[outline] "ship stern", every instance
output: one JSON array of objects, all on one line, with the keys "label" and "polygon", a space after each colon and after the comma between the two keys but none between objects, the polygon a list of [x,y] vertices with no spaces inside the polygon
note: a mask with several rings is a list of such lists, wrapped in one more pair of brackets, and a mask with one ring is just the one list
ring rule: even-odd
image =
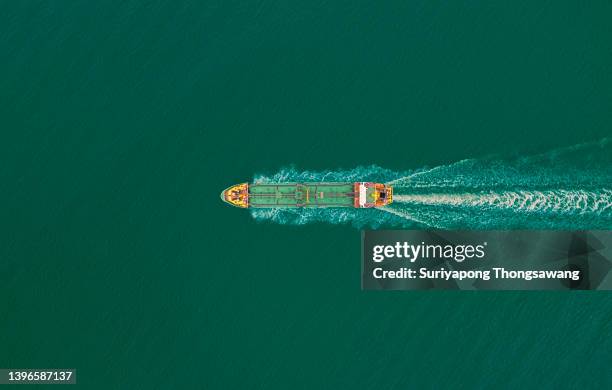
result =
[{"label": "ship stern", "polygon": [[379,183],[376,183],[375,188],[376,188],[375,207],[381,207],[386,206],[392,203],[393,199],[393,188],[392,186]]},{"label": "ship stern", "polygon": [[354,185],[354,208],[368,208],[383,207],[392,203],[393,197],[393,190],[392,186],[380,183],[366,182],[356,182]]}]

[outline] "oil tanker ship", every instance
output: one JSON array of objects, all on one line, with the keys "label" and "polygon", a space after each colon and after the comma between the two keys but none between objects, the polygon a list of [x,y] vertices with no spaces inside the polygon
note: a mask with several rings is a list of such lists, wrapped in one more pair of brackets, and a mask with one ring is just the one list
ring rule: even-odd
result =
[{"label": "oil tanker ship", "polygon": [[221,200],[233,206],[243,208],[294,208],[307,207],[311,208],[324,207],[340,207],[369,208],[385,206],[392,202],[393,190],[391,186],[379,183],[367,182],[354,182],[350,183],[332,182],[328,183],[282,183],[256,184],[243,183],[229,187],[221,193]]}]

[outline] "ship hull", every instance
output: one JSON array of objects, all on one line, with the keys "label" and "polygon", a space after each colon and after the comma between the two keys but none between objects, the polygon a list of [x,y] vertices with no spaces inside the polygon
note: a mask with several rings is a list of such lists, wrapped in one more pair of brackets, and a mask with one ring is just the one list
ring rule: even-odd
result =
[{"label": "ship hull", "polygon": [[222,200],[234,206],[244,208],[314,208],[337,207],[367,208],[384,206],[392,202],[392,187],[383,184],[367,182],[342,182],[326,183],[320,182],[318,183],[264,183],[250,184],[244,183],[230,187],[221,193]]}]

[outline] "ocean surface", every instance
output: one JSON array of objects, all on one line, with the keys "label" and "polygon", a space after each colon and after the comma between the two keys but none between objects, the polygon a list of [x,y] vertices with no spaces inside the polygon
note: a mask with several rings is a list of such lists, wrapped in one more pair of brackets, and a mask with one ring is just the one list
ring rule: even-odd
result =
[{"label": "ocean surface", "polygon": [[553,150],[542,154],[505,159],[498,156],[478,159],[467,159],[445,165],[418,169],[411,172],[394,172],[374,165],[347,170],[329,170],[320,172],[298,171],[294,168],[283,169],[271,176],[260,175],[254,178],[254,183],[321,182],[344,182],[367,181],[382,182],[393,187],[392,202],[384,207],[373,209],[333,208],[303,208],[252,209],[251,213],[256,220],[298,225],[323,222],[335,224],[350,224],[359,228],[388,228],[395,227],[425,229],[550,229],[557,230],[612,229],[612,141],[605,138],[597,142],[591,142]]},{"label": "ocean surface", "polygon": [[[0,366],[6,368],[77,368],[78,388],[184,389],[317,388],[609,388],[612,384],[609,365],[612,342],[612,295],[605,292],[373,292],[360,290],[360,228],[497,228],[610,229],[610,155],[612,84],[612,4],[606,1],[545,3],[521,1],[504,4],[418,1],[403,2],[135,1],[17,1],[0,4],[0,160],[0,296]],[[375,215],[259,214],[226,206],[218,197],[222,189],[240,182],[284,177],[366,177],[396,186],[396,203]]]}]

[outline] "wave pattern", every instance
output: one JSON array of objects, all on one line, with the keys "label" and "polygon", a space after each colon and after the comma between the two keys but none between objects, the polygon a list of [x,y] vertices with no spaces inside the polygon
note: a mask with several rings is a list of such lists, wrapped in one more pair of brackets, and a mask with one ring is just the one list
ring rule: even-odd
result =
[{"label": "wave pattern", "polygon": [[454,194],[446,194],[442,193],[434,194],[400,195],[395,196],[395,201],[401,203],[407,203],[431,205],[443,205],[459,207],[477,207],[482,210],[495,209],[507,209],[530,212],[545,212],[565,214],[575,214],[598,213],[603,212],[612,207],[612,190],[602,189],[598,191],[568,191],[564,190],[550,191],[517,191],[489,192]]},{"label": "wave pattern", "polygon": [[612,229],[612,148],[608,138],[598,142],[578,145],[532,156],[507,159],[495,158],[469,159],[446,165],[405,172],[397,172],[376,166],[360,167],[350,170],[327,171],[323,172],[299,171],[294,168],[284,169],[271,176],[257,175],[255,182],[377,181],[394,185],[394,203],[381,209],[255,209],[251,211],[254,218],[261,221],[298,225],[309,223],[322,222],[373,228],[390,227],[461,229],[519,229],[523,228],[562,229]]}]

